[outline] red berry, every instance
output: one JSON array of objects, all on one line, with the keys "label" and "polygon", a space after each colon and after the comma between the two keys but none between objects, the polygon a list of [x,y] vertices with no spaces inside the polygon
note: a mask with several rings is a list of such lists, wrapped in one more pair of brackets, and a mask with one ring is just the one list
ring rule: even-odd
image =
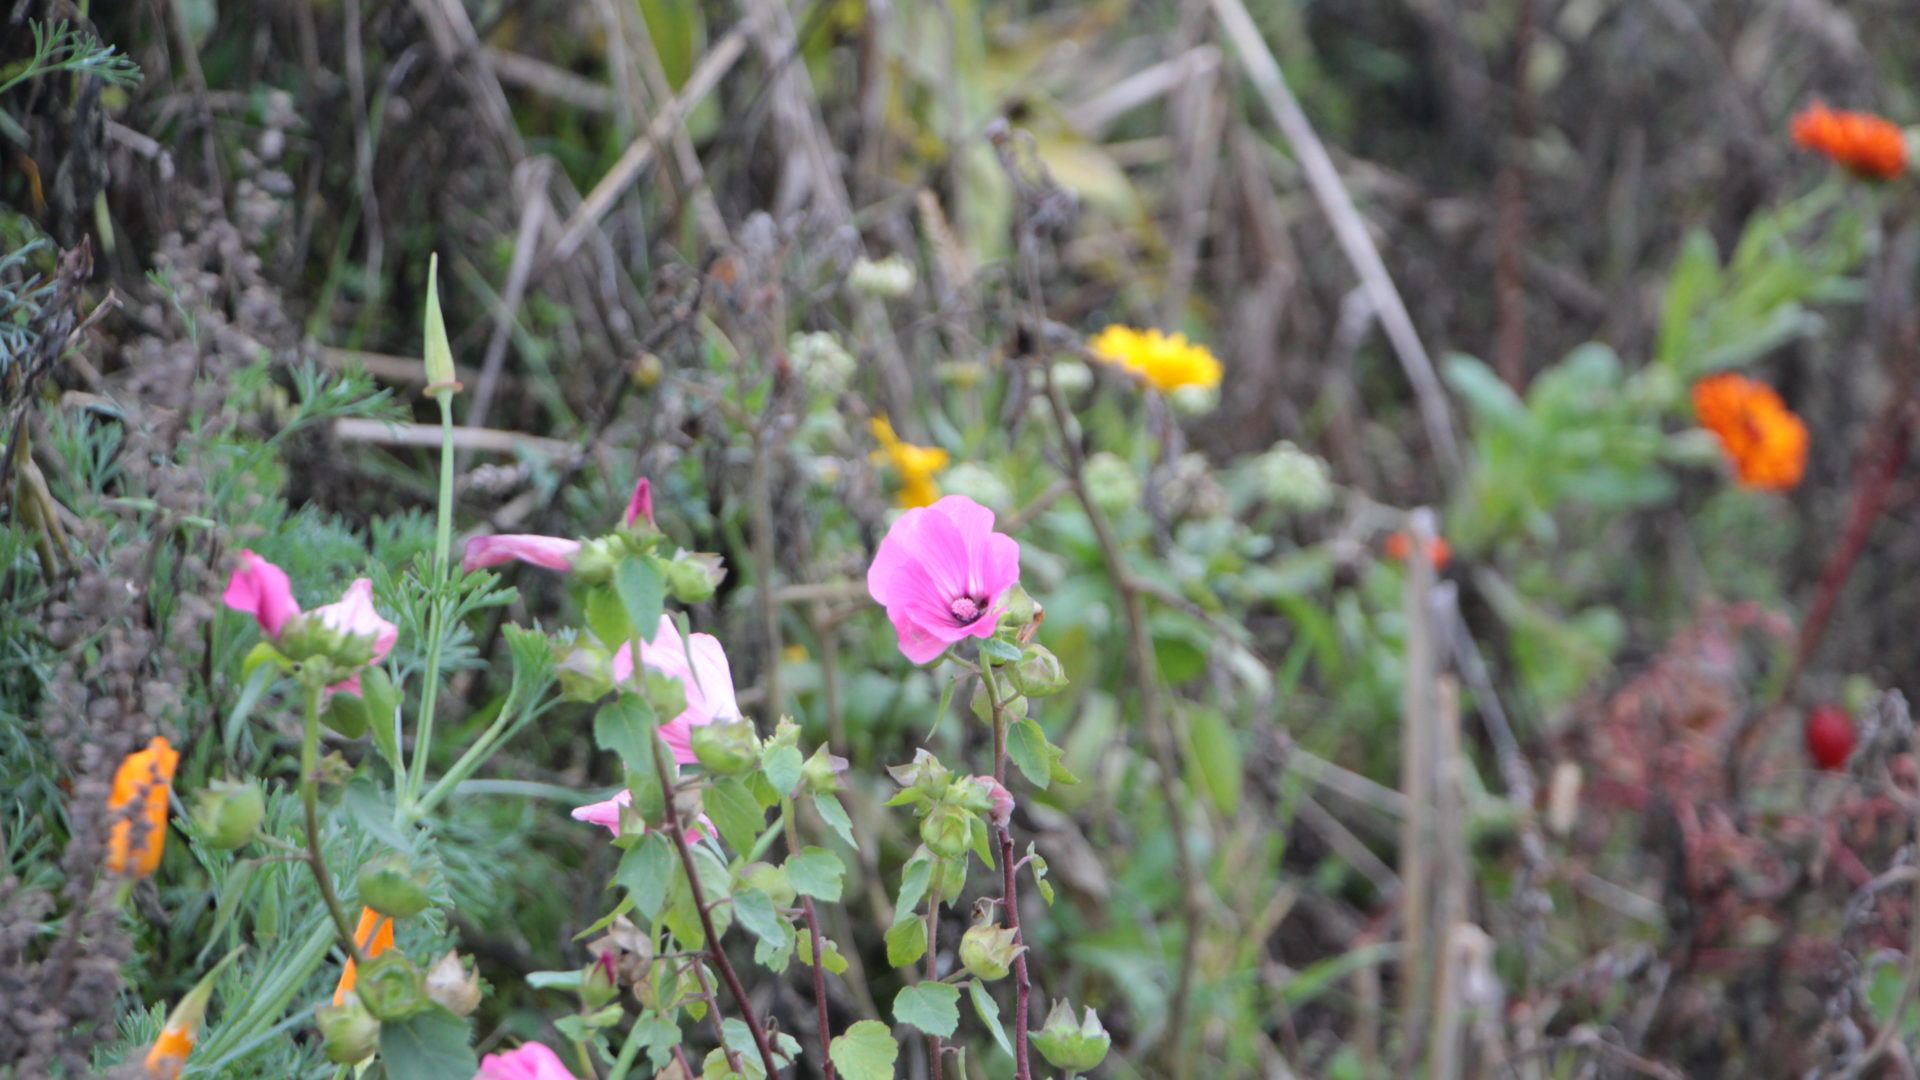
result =
[{"label": "red berry", "polygon": [[1856,734],[1851,720],[1844,710],[1833,706],[1819,706],[1807,715],[1804,732],[1808,754],[1819,768],[1831,771],[1844,769],[1856,745]]}]

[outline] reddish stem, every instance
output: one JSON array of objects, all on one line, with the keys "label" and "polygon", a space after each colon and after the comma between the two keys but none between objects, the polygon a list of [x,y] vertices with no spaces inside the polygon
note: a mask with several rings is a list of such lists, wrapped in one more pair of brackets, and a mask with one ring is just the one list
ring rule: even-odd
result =
[{"label": "reddish stem", "polygon": [[[1031,1080],[1032,1074],[1029,1062],[1029,1005],[1031,986],[1026,959],[1026,950],[1022,949],[1013,959],[1016,994],[1015,1036],[1016,1074],[1018,1080]],[[1009,822],[996,823],[1003,874],[1003,908],[1015,945],[1025,945],[1019,914],[1014,846]],[[994,778],[997,785],[1005,786],[1007,758],[1007,721],[998,698],[998,692],[986,660],[982,657],[982,671],[986,674],[994,716]]]},{"label": "reddish stem", "polygon": [[814,988],[818,1029],[821,1047],[824,1080],[835,1080],[836,1070],[829,1055],[831,1043],[831,1030],[827,1010],[827,1001],[823,962],[823,940],[813,902],[811,897],[803,897],[802,906],[810,937]]}]

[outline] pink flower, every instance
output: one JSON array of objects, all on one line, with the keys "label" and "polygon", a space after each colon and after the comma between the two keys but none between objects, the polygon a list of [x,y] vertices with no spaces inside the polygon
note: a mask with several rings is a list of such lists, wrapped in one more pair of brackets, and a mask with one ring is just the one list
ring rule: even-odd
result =
[{"label": "pink flower", "polygon": [[252,615],[269,637],[277,639],[286,620],[300,614],[300,609],[292,594],[288,576],[278,567],[248,550],[241,551],[241,565],[233,572],[222,600],[230,608]]},{"label": "pink flower", "polygon": [[[617,838],[621,836],[621,811],[632,804],[631,791],[621,790],[607,800],[579,807],[571,811],[571,816],[576,820],[605,827]],[[697,824],[686,829],[684,836],[688,844],[698,843],[704,834],[713,835],[716,831],[710,819],[704,813]]]},{"label": "pink flower", "polygon": [[1011,537],[993,532],[994,512],[963,496],[948,496],[926,507],[909,510],[897,519],[882,542],[868,572],[869,595],[885,608],[898,636],[900,650],[912,663],[925,664],[940,656],[951,645],[969,637],[986,639],[995,633],[1007,593],[1019,579],[1019,546]]},{"label": "pink flower", "polygon": [[[464,548],[462,566],[466,573],[516,560],[562,572],[572,570],[572,560],[583,545],[579,540],[533,534],[501,534],[469,538]],[[636,484],[623,517],[623,527],[630,528],[643,517],[651,526],[653,517],[650,482],[642,477]]]},{"label": "pink flower", "polygon": [[395,624],[383,618],[374,607],[370,579],[358,578],[350,585],[340,601],[314,609],[309,615],[329,629],[342,634],[374,637],[374,649],[371,663],[378,663],[386,658],[397,640],[399,630]]},{"label": "pink flower", "polygon": [[574,1076],[552,1050],[542,1044],[529,1042],[509,1052],[488,1055],[481,1061],[479,1070],[472,1080],[575,1080]]},{"label": "pink flower", "polygon": [[549,569],[564,572],[572,569],[571,558],[583,546],[578,540],[529,534],[502,534],[470,538],[466,543],[462,562],[463,570],[468,573],[517,559]]},{"label": "pink flower", "polygon": [[[660,727],[661,736],[679,764],[694,764],[697,760],[690,747],[691,727],[741,717],[726,653],[716,638],[705,633],[692,633],[685,642],[671,618],[663,614],[652,638],[642,641],[643,666],[680,681],[686,698],[686,709]],[[614,683],[624,683],[633,676],[631,645],[626,643],[614,655],[611,666]]]},{"label": "pink flower", "polygon": [[1014,798],[1006,788],[990,776],[981,775],[968,778],[968,781],[978,786],[990,805],[989,816],[992,823],[1003,826],[1009,824],[1015,804]]}]

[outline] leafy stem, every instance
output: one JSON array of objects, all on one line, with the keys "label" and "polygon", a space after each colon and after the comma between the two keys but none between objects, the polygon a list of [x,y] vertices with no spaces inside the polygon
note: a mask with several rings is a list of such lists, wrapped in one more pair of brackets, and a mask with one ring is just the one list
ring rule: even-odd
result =
[{"label": "leafy stem", "polygon": [[[836,1071],[829,1055],[832,1036],[828,1010],[824,967],[823,940],[812,897],[803,895],[801,906],[808,929],[816,1014],[821,1047],[823,1080],[835,1080]],[[783,796],[781,800],[781,817],[789,853],[799,853],[800,847],[795,810],[791,796]]]},{"label": "leafy stem", "polygon": [[[1023,949],[1015,955],[1013,962],[1016,994],[1015,1017],[1016,1080],[1032,1080],[1029,1058],[1029,1020],[1031,985],[1026,957],[1027,951]],[[1016,945],[1025,945],[1020,920],[1017,889],[1017,873],[1010,822],[995,821],[995,831],[999,848],[1002,873],[1002,906]],[[987,689],[993,724],[994,754],[993,777],[1004,788],[1008,755],[1007,748],[1009,721],[1001,693],[991,662],[982,654],[979,669]]]},{"label": "leafy stem", "polygon": [[418,724],[408,776],[400,801],[402,813],[408,813],[424,785],[427,762],[430,756],[447,615],[446,587],[449,578],[454,491],[455,460],[451,394],[438,394],[442,440],[434,559],[431,572],[427,659]]},{"label": "leafy stem", "polygon": [[305,711],[300,773],[300,786],[305,818],[306,860],[315,878],[346,954],[357,963],[361,960],[358,945],[335,890],[320,849],[317,804],[319,717],[326,689],[307,677]]}]

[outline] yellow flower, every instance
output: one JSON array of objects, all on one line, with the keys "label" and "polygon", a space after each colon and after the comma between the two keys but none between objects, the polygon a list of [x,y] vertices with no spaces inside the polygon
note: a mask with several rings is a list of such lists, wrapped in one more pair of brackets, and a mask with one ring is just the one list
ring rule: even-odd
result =
[{"label": "yellow flower", "polygon": [[888,419],[876,416],[871,422],[871,432],[882,448],[872,456],[876,464],[887,463],[898,475],[902,485],[897,499],[902,508],[912,508],[930,505],[939,499],[939,489],[932,477],[948,465],[951,456],[944,449],[918,446],[904,442],[898,438]]},{"label": "yellow flower", "polygon": [[1140,330],[1112,324],[1091,340],[1088,346],[1098,359],[1134,374],[1165,394],[1189,386],[1208,388],[1218,387],[1222,377],[1222,366],[1205,346],[1192,343],[1182,334],[1167,335],[1156,329]]}]

